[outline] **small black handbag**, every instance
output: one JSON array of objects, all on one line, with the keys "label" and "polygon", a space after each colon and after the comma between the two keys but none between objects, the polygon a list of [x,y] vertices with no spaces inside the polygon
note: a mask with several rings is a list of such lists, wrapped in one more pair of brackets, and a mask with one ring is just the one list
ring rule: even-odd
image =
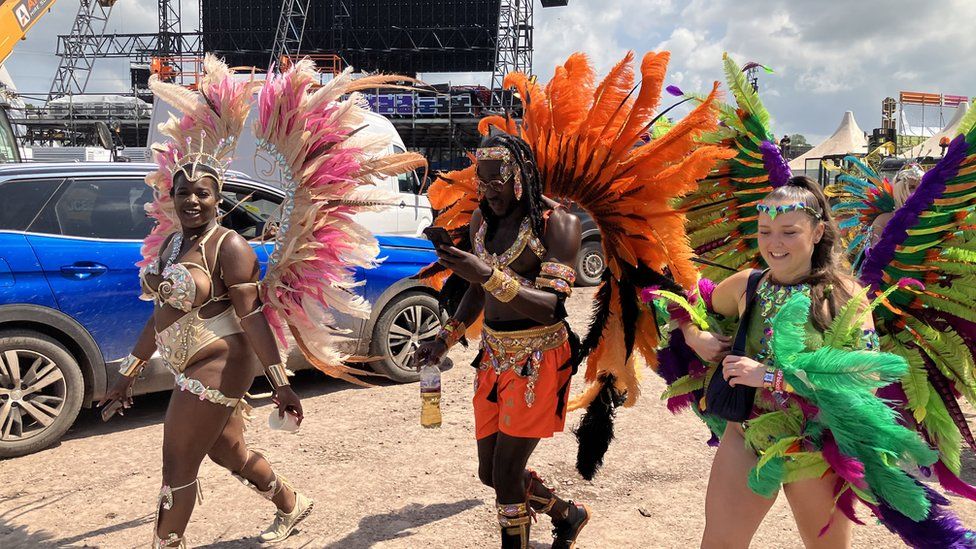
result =
[{"label": "small black handbag", "polygon": [[[731,386],[722,374],[722,365],[719,364],[707,387],[705,398],[706,406],[705,413],[723,418],[729,421],[742,422],[748,419],[753,407],[756,391],[755,387],[741,385]],[[746,341],[749,323],[754,307],[755,297],[759,281],[767,271],[753,270],[750,274],[747,285],[746,294],[746,307],[740,319],[730,354],[736,356],[745,356]]]}]

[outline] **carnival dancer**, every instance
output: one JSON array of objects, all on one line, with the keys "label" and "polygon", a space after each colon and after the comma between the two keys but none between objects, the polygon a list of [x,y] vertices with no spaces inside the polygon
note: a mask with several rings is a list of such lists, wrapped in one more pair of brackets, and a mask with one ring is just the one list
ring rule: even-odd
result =
[{"label": "carnival dancer", "polygon": [[[850,546],[855,501],[861,501],[881,523],[912,547],[973,547],[976,539],[944,506],[949,502],[902,470],[901,465],[934,472],[945,489],[973,499],[976,491],[958,479],[960,445],[970,428],[956,419],[953,386],[968,396],[973,347],[959,346],[973,323],[959,307],[973,307],[972,299],[950,285],[974,267],[969,249],[973,230],[963,222],[976,199],[971,180],[976,140],[972,118],[936,171],[932,170],[887,224],[878,243],[868,250],[858,283],[844,264],[829,206],[818,185],[805,177],[793,178],[771,140],[766,112],[728,57],[726,68],[738,109],[723,109],[730,133],[721,138],[738,152],[734,161],[718,170],[710,186],[697,192],[687,207],[704,212],[724,207],[737,214],[722,229],[747,239],[755,229],[755,244],[731,243],[708,233],[709,223],[703,213],[690,233],[702,253],[722,250],[708,258],[720,269],[722,259],[743,268],[715,286],[704,279],[688,301],[673,295],[663,296],[680,306],[669,308],[680,329],[673,331],[660,359],[671,410],[692,407],[721,438],[709,481],[703,547],[746,547],[782,486],[789,501],[803,541],[808,546]],[[734,339],[711,332],[718,323],[709,314],[739,319]],[[949,355],[963,362],[947,375]],[[879,340],[871,314],[874,309],[884,336]],[[938,337],[934,325],[961,338]],[[645,293],[649,300],[664,294],[653,287]],[[767,191],[757,202],[752,198],[766,185]]]},{"label": "carnival dancer", "polygon": [[[527,547],[532,514],[547,513],[553,519],[554,548],[572,547],[591,514],[585,506],[558,498],[525,464],[539,440],[563,429],[567,409],[589,407],[577,434],[581,444],[576,466],[585,478],[593,477],[612,437],[613,408],[633,404],[640,393],[635,364],[654,359],[655,335],[636,328],[653,324],[652,314],[640,311],[638,287],[656,283],[677,287],[662,274],[665,269],[694,281],[689,247],[683,241],[683,216],[672,207],[672,199],[691,189],[726,152],[718,147],[696,145],[696,138],[717,124],[711,96],[663,137],[649,142],[643,139],[663,113],[657,110],[669,54],[647,53],[641,66],[641,83],[635,87],[632,52],[619,62],[598,86],[586,56],[575,53],[558,71],[544,90],[520,72],[506,76],[506,87],[516,87],[525,106],[522,123],[496,115],[481,121],[481,133],[502,132],[483,141],[470,168],[440,176],[430,190],[431,204],[441,212],[434,223],[452,231],[456,245],[438,249],[439,262],[420,275],[435,280],[453,272],[443,285],[442,300],[452,318],[437,340],[418,349],[416,361],[439,361],[461,337],[482,335],[474,403],[481,481],[495,489],[503,547]],[[580,245],[580,222],[551,199],[573,201],[590,213],[599,225],[609,265],[596,298],[593,326],[581,343],[565,323],[564,300],[570,296],[575,276],[573,268]],[[579,399],[567,402],[570,377],[586,355],[588,388]]]},{"label": "carnival dancer", "polygon": [[[264,456],[248,448],[243,436],[250,409],[243,397],[254,379],[253,355],[257,356],[273,389],[279,419],[290,413],[297,424],[303,419],[301,402],[290,386],[283,359],[285,328],[290,329],[306,359],[327,373],[346,378],[357,372],[342,365],[329,345],[330,329],[315,325],[328,315],[328,308],[368,315],[368,305],[353,293],[352,267],[374,265],[377,249],[374,238],[350,219],[354,213],[387,205],[370,187],[376,174],[403,171],[424,161],[412,154],[382,158],[387,143],[352,139],[364,116],[356,95],[341,101],[342,96],[359,88],[351,83],[348,72],[311,94],[315,74],[309,61],[300,62],[284,75],[268,78],[259,96],[260,114],[255,125],[260,149],[271,158],[273,170],[261,175],[277,178],[287,193],[267,273],[259,283],[260,268],[254,251],[241,235],[220,226],[218,210],[227,165],[248,114],[255,84],[236,80],[224,64],[208,54],[199,94],[151,78],[151,90],[183,113],[182,119],[172,118],[160,128],[172,141],[153,146],[158,170],[146,178],[156,194],[148,210],[158,223],[145,242],[141,281],[145,299],[155,302],[154,310],[130,356],[122,362],[122,378],[104,399],[130,403],[126,394],[155,350],[176,377],[176,384],[165,419],[163,446],[163,484],[156,507],[152,547],[186,547],[184,532],[193,509],[203,493],[197,476],[202,459],[207,456],[276,506],[275,520],[259,539],[266,542],[283,541],[312,510],[314,502],[278,473]],[[390,79],[384,77],[365,82],[367,88]]]}]

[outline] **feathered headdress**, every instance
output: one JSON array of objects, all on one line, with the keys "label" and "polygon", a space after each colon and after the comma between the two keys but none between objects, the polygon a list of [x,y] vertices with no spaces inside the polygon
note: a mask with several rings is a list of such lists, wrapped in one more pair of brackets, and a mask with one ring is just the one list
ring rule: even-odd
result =
[{"label": "feathered headdress", "polygon": [[386,209],[394,202],[392,195],[374,186],[381,179],[426,166],[425,158],[415,153],[385,154],[391,148],[389,135],[361,132],[366,124],[364,102],[356,90],[388,86],[406,78],[397,76],[373,76],[352,80],[350,68],[317,90],[312,87],[317,77],[311,61],[300,61],[282,75],[271,75],[262,88],[258,100],[259,117],[255,125],[259,151],[271,166],[261,177],[276,181],[286,192],[273,252],[260,291],[265,313],[282,347],[287,347],[286,331],[290,331],[308,361],[329,375],[361,383],[349,374],[364,373],[341,364],[346,358],[335,351],[331,338],[339,333],[329,309],[360,318],[369,318],[370,306],[355,290],[354,269],[375,267],[379,248],[374,236],[354,219],[356,213]]},{"label": "feathered headdress", "polygon": [[179,171],[184,171],[189,179],[197,178],[196,167],[204,163],[221,175],[217,182],[222,184],[222,175],[233,153],[251,107],[251,100],[256,83],[236,79],[224,63],[210,53],[204,57],[204,73],[198,91],[192,91],[182,86],[161,81],[155,74],[150,77],[149,86],[155,95],[177,109],[183,116],[177,117],[171,114],[166,122],[160,125],[160,130],[170,141],[152,144],[153,157],[159,168],[146,176],[146,181],[154,190],[154,201],[147,205],[147,212],[158,223],[144,241],[142,248],[143,259],[138,266],[148,265],[156,258],[162,244],[169,235],[180,228],[170,194],[173,187],[173,175]]},{"label": "feathered headdress", "polygon": [[[600,229],[608,267],[596,297],[592,324],[582,343],[582,356],[588,355],[586,373],[589,388],[571,403],[571,408],[589,408],[578,434],[582,442],[578,467],[586,478],[592,477],[601,459],[607,440],[594,440],[612,433],[612,408],[619,399],[627,406],[634,405],[640,392],[639,364],[655,365],[656,332],[651,312],[639,304],[639,288],[654,285],[693,287],[697,277],[684,228],[685,216],[673,206],[675,199],[694,189],[717,161],[730,155],[727,149],[697,142],[704,132],[717,128],[714,104],[717,86],[692,112],[657,139],[645,140],[660,113],[658,107],[669,56],[667,52],[645,54],[640,67],[640,83],[636,83],[632,51],[597,85],[592,67],[584,54],[573,54],[544,88],[520,72],[507,75],[503,84],[517,90],[524,102],[524,117],[520,125],[512,118],[489,116],[478,127],[486,135],[491,127],[523,138],[530,146],[544,184],[544,193],[551,198],[574,201],[591,215]],[[473,167],[441,176],[430,188],[431,205],[442,212],[434,223],[461,234],[478,202]]]}]

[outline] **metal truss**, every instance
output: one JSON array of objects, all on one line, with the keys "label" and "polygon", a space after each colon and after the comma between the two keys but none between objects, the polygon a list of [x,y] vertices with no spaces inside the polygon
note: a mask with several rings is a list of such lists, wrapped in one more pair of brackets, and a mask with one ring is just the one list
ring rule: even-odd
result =
[{"label": "metal truss", "polygon": [[505,108],[513,106],[515,102],[514,96],[503,92],[502,82],[506,74],[517,71],[532,75],[533,29],[533,0],[501,0],[495,55],[495,63],[492,78],[492,107]]},{"label": "metal truss", "polygon": [[281,57],[297,57],[300,53],[305,30],[307,16],[310,0],[282,0],[282,6],[271,56],[269,67],[280,67]]},{"label": "metal truss", "polygon": [[74,93],[84,93],[97,57],[87,54],[104,33],[111,12],[115,2],[102,0],[80,0],[79,9],[69,35],[59,36],[58,49],[60,59],[58,68],[47,97],[48,101],[55,98]]}]

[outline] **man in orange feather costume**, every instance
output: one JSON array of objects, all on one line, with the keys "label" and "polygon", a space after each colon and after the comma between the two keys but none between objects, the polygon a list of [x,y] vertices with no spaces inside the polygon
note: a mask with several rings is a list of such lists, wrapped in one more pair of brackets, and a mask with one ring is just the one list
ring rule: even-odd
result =
[{"label": "man in orange feather costume", "polygon": [[503,134],[488,138],[476,152],[476,179],[480,200],[468,229],[474,254],[452,246],[437,246],[438,262],[468,284],[457,310],[438,337],[416,352],[418,363],[439,362],[448,350],[483,313],[482,346],[474,365],[478,368],[474,404],[480,480],[495,490],[503,547],[527,548],[533,513],[549,513],[554,524],[554,547],[571,548],[590,515],[586,507],[559,499],[526,464],[539,441],[563,430],[571,377],[579,361],[571,360],[580,343],[567,324],[564,301],[571,293],[582,232],[578,218],[544,195],[535,159],[527,144],[518,137]]},{"label": "man in orange feather costume", "polygon": [[[556,548],[571,547],[590,515],[585,507],[557,499],[525,465],[538,440],[563,429],[566,410],[587,409],[576,434],[580,442],[576,467],[587,480],[594,476],[612,439],[614,407],[634,405],[640,393],[640,366],[656,367],[657,334],[652,310],[641,305],[639,288],[655,286],[679,292],[696,286],[697,273],[685,230],[685,214],[674,207],[677,198],[693,190],[718,160],[735,155],[726,148],[698,141],[702,134],[717,127],[715,102],[717,86],[665,134],[648,142],[642,139],[667,110],[658,110],[669,53],[649,53],[642,58],[638,80],[631,52],[599,82],[585,54],[573,54],[544,87],[520,72],[507,75],[504,85],[516,89],[524,105],[522,120],[493,115],[481,120],[480,133],[502,132],[484,141],[470,168],[440,176],[428,192],[433,207],[440,211],[434,224],[450,231],[456,245],[438,248],[439,262],[419,275],[441,288],[442,305],[453,317],[439,339],[417,351],[417,361],[439,361],[454,342],[483,333],[475,401],[481,480],[496,490],[504,547],[526,547],[532,510],[553,515]],[[608,266],[594,300],[594,317],[582,342],[565,326],[562,302],[571,290],[580,236],[579,221],[549,198],[575,202],[591,215],[600,229]],[[566,404],[569,378],[585,357],[587,390]],[[479,315],[483,308],[485,329],[480,329]]]}]

